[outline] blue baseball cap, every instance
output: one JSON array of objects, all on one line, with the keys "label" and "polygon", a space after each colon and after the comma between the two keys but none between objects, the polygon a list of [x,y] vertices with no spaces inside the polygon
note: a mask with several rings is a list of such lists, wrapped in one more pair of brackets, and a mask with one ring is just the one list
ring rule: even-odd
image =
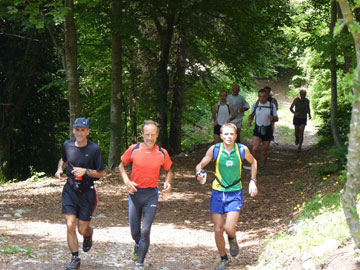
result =
[{"label": "blue baseball cap", "polygon": [[89,120],[85,118],[76,118],[73,124],[73,127],[80,127],[87,128],[89,129],[90,127]]}]

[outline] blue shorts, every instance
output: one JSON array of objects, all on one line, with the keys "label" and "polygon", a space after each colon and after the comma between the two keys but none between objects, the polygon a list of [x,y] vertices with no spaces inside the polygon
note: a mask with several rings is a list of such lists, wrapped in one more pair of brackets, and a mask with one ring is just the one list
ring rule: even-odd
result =
[{"label": "blue shorts", "polygon": [[210,205],[210,212],[220,214],[224,214],[230,212],[240,212],[241,209],[243,205],[243,194],[242,190],[237,191],[233,192],[225,192],[214,190],[212,190],[212,193]]}]

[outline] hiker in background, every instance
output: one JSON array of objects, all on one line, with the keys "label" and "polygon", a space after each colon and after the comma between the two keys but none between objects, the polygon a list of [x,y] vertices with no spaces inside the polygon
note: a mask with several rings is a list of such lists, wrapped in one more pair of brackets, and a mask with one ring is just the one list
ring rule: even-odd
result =
[{"label": "hiker in background", "polygon": [[221,141],[220,136],[220,129],[223,124],[228,123],[236,117],[233,107],[234,106],[226,102],[227,97],[227,93],[225,90],[221,90],[223,91],[220,91],[220,100],[218,103],[214,104],[213,108],[212,117],[214,121],[214,142],[216,143]]},{"label": "hiker in background", "polygon": [[[275,104],[276,108],[277,112],[279,108],[277,99],[274,96],[273,98],[273,93],[271,87],[267,86],[266,86],[262,89],[264,89],[267,96],[267,100],[272,103]],[[272,129],[274,135],[275,129],[275,122],[272,122]],[[275,138],[272,139],[275,140]]]},{"label": "hiker in background", "polygon": [[[276,105],[267,100],[266,90],[262,89],[258,91],[258,95],[259,99],[252,107],[252,112],[249,118],[248,126],[251,127],[253,119],[255,118],[255,127],[253,133],[252,148],[252,152],[254,156],[259,162],[259,175],[265,175],[265,164],[267,160],[268,151],[270,144],[271,140],[273,140],[272,122],[278,121]],[[259,156],[260,144],[262,144],[262,150]]]},{"label": "hiker in background", "polygon": [[204,177],[204,172],[203,168],[207,166],[212,159],[216,162],[216,177],[212,184],[212,192],[210,206],[210,210],[213,219],[215,232],[215,241],[221,259],[219,264],[215,270],[225,270],[229,264],[229,258],[228,258],[225,245],[224,232],[227,234],[230,248],[230,254],[234,257],[238,255],[239,251],[239,246],[236,237],[236,226],[243,203],[243,195],[241,179],[242,165],[243,158],[251,164],[251,177],[249,185],[249,192],[252,197],[257,195],[258,192],[256,182],[257,161],[253,157],[247,147],[239,143],[235,143],[237,132],[237,127],[232,123],[226,123],[221,128],[221,138],[224,143],[218,143],[210,147],[200,162],[195,168],[196,172],[195,177],[200,183],[203,183]]},{"label": "hiker in background", "polygon": [[[144,262],[150,243],[150,230],[155,217],[158,201],[158,184],[161,166],[165,171],[166,175],[162,193],[169,193],[171,190],[171,182],[173,175],[171,168],[172,162],[167,151],[156,144],[159,133],[159,124],[151,120],[146,120],[143,124],[142,131],[143,143],[131,145],[121,157],[121,162],[119,166],[120,173],[123,180],[129,193],[128,197],[129,203],[129,222],[132,237],[135,243],[131,256],[134,261],[136,261],[135,270],[144,270]],[[131,180],[125,169],[125,167],[132,162]]]},{"label": "hiker in background", "polygon": [[235,124],[237,128],[237,136],[236,141],[240,143],[240,137],[242,125],[243,118],[244,116],[244,112],[248,110],[250,108],[248,103],[243,96],[239,95],[240,88],[239,85],[235,84],[232,90],[232,94],[227,96],[227,103],[231,104],[233,107],[235,114],[235,118],[230,122]]},{"label": "hiker in background", "polygon": [[90,132],[90,127],[89,120],[85,118],[77,118],[73,124],[73,132],[75,139],[68,140],[63,143],[62,152],[62,156],[59,161],[57,170],[55,174],[57,178],[62,179],[63,171],[66,165],[67,182],[64,186],[62,194],[62,213],[65,217],[67,229],[67,238],[68,246],[72,254],[71,262],[64,270],[73,270],[80,269],[80,259],[78,249],[78,240],[76,230],[77,226],[79,234],[83,236],[83,251],[88,252],[91,248],[93,243],[92,238],[94,231],[90,224],[91,219],[97,203],[97,198],[94,185],[94,181],[105,176],[104,165],[102,159],[100,147],[93,142],[87,139]]},{"label": "hiker in background", "polygon": [[301,151],[302,145],[303,144],[304,130],[307,123],[307,115],[309,115],[309,119],[311,119],[310,102],[306,97],[306,90],[300,90],[299,95],[301,96],[294,99],[290,107],[290,111],[294,114],[293,123],[295,127],[295,144],[298,145],[298,151]]}]

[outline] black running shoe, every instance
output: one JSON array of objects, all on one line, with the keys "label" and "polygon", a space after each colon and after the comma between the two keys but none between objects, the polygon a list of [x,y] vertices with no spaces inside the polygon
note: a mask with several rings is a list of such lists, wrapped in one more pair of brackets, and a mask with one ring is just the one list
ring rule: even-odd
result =
[{"label": "black running shoe", "polygon": [[88,252],[91,248],[93,243],[92,238],[93,234],[89,237],[91,238],[84,238],[83,243],[83,250],[84,252]]},{"label": "black running shoe", "polygon": [[80,269],[80,258],[78,257],[73,256],[69,265],[65,267],[65,270],[75,270]]}]

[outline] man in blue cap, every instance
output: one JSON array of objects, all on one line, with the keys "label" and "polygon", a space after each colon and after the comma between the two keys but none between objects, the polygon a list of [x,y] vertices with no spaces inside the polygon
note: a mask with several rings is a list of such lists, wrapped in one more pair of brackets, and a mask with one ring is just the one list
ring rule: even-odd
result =
[{"label": "man in blue cap", "polygon": [[94,185],[94,181],[105,176],[105,172],[100,147],[93,142],[87,139],[90,132],[89,120],[85,118],[78,118],[74,120],[73,128],[73,132],[75,139],[68,140],[63,143],[62,152],[62,156],[59,161],[57,171],[54,176],[62,180],[62,174],[66,165],[66,171],[67,181],[63,189],[62,196],[62,213],[65,217],[67,229],[67,240],[72,256],[70,264],[65,267],[65,270],[74,270],[80,268],[80,261],[78,247],[78,239],[76,233],[76,227],[78,227],[78,233],[84,237],[83,244],[83,251],[88,252],[92,246],[93,229],[90,225],[92,215],[97,203],[97,198]]}]

